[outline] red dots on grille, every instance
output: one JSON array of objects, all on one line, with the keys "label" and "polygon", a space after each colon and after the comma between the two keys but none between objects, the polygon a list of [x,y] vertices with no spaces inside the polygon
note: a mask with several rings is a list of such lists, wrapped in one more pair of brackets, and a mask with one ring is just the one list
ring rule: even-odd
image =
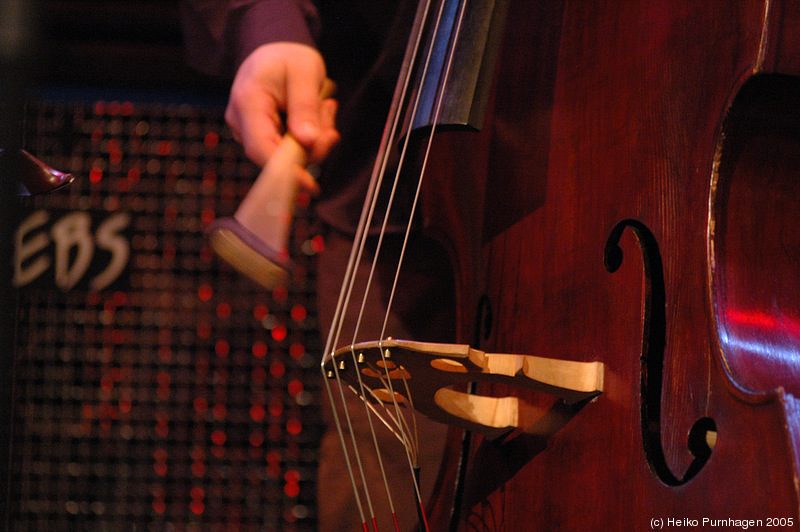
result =
[{"label": "red dots on grille", "polygon": [[294,359],[297,360],[301,358],[305,355],[306,350],[304,345],[300,343],[295,343],[290,346],[289,351],[290,356]]},{"label": "red dots on grille", "polygon": [[154,466],[154,470],[157,475],[160,476],[164,476],[168,473],[168,468],[166,464],[164,463],[156,463]]},{"label": "red dots on grille", "polygon": [[269,405],[269,412],[273,417],[277,417],[281,415],[283,411],[283,403],[279,400],[273,400]]},{"label": "red dots on grille", "polygon": [[202,178],[202,182],[205,187],[212,187],[216,185],[217,179],[217,173],[212,170],[208,170],[204,172]]},{"label": "red dots on grille", "polygon": [[153,501],[152,506],[153,510],[158,514],[164,514],[166,511],[166,505],[164,501],[162,500],[157,499]]},{"label": "red dots on grille", "polygon": [[201,301],[206,301],[210,300],[213,296],[213,289],[209,284],[204,284],[198,287],[198,296]]},{"label": "red dots on grille", "polygon": [[162,448],[157,448],[153,454],[155,462],[153,467],[156,474],[163,477],[167,474],[168,468],[166,463],[167,457],[167,453],[166,449]]},{"label": "red dots on grille", "polygon": [[98,183],[102,180],[103,174],[103,170],[97,166],[91,168],[89,175],[89,178],[92,183]]},{"label": "red dots on grille", "polygon": [[287,420],[286,431],[293,435],[299,435],[302,430],[302,424],[300,420],[295,418]]},{"label": "red dots on grille", "polygon": [[225,302],[223,302],[218,304],[216,311],[218,318],[223,319],[229,319],[232,313],[232,309],[231,305]]},{"label": "red dots on grille", "polygon": [[224,420],[227,416],[227,406],[223,403],[216,403],[212,409],[212,414],[215,419],[219,421]]},{"label": "red dots on grille", "polygon": [[296,322],[300,322],[304,321],[307,315],[307,309],[302,305],[298,304],[293,307],[291,311],[291,315],[292,319]]},{"label": "red dots on grille", "polygon": [[312,247],[315,253],[320,253],[324,250],[325,246],[323,237],[318,235],[311,239]]},{"label": "red dots on grille", "polygon": [[213,132],[208,132],[204,139],[204,144],[206,148],[211,149],[216,148],[219,142],[219,137],[217,133]]},{"label": "red dots on grille", "polygon": [[120,102],[116,101],[112,101],[107,104],[105,110],[106,114],[111,116],[115,116],[119,114],[121,110],[121,106]]},{"label": "red dots on grille", "polygon": [[211,439],[214,444],[220,446],[224,445],[227,439],[227,436],[225,432],[221,430],[214,430],[211,435]]},{"label": "red dots on grille", "polygon": [[267,354],[268,349],[266,343],[259,341],[255,341],[252,347],[252,351],[253,355],[257,358],[264,358]]},{"label": "red dots on grille", "polygon": [[215,351],[218,356],[223,358],[228,356],[230,352],[230,344],[225,340],[218,340],[215,345]]},{"label": "red dots on grille", "polygon": [[281,303],[285,302],[288,298],[289,294],[288,289],[284,286],[277,286],[273,291],[273,297],[277,302]]},{"label": "red dots on grille", "polygon": [[250,445],[254,447],[258,447],[262,446],[265,440],[264,435],[261,431],[254,431],[250,433],[249,441]]},{"label": "red dots on grille", "polygon": [[206,322],[202,321],[197,324],[197,334],[199,338],[206,339],[211,336],[212,329],[210,324]]},{"label": "red dots on grille", "polygon": [[127,179],[130,184],[134,184],[140,181],[141,177],[141,171],[139,167],[133,166],[128,170],[127,175]]},{"label": "red dots on grille", "polygon": [[299,380],[291,380],[288,385],[288,391],[291,396],[295,397],[304,390],[303,383]]},{"label": "red dots on grille", "polygon": [[190,508],[192,512],[198,515],[202,514],[205,510],[205,506],[203,502],[199,500],[193,500],[190,504]]},{"label": "red dots on grille", "polygon": [[201,213],[201,220],[204,225],[210,225],[214,221],[216,217],[216,211],[212,208],[204,208]]},{"label": "red dots on grille", "polygon": [[204,414],[208,409],[208,402],[205,398],[201,397],[196,397],[193,402],[193,406],[195,411],[199,414]]},{"label": "red dots on grille", "polygon": [[284,489],[284,493],[289,497],[294,498],[298,496],[300,491],[299,484],[295,483],[286,483]]},{"label": "red dots on grille", "polygon": [[278,361],[274,361],[270,366],[270,373],[275,379],[280,378],[284,375],[286,370],[285,366],[282,362]]},{"label": "red dots on grille", "polygon": [[282,341],[286,338],[288,333],[286,327],[282,325],[277,325],[272,329],[271,334],[274,340],[278,341]]},{"label": "red dots on grille", "polygon": [[265,417],[266,411],[262,404],[253,404],[250,409],[250,418],[257,422],[263,421]]},{"label": "red dots on grille", "polygon": [[269,314],[269,308],[263,304],[259,304],[254,307],[253,314],[256,320],[261,321]]},{"label": "red dots on grille", "polygon": [[191,468],[192,473],[194,476],[199,478],[204,476],[206,474],[207,468],[205,464],[201,461],[196,461],[192,463]]},{"label": "red dots on grille", "polygon": [[178,214],[178,208],[173,205],[167,205],[164,209],[164,220],[169,223],[173,223],[177,220]]},{"label": "red dots on grille", "polygon": [[160,140],[157,145],[157,154],[161,156],[166,156],[170,154],[172,150],[172,143],[165,140]]}]

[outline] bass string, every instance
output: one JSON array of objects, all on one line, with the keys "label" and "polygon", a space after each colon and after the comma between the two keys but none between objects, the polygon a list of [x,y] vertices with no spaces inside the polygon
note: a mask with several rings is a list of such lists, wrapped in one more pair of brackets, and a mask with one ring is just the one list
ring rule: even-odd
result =
[{"label": "bass string", "polygon": [[[334,350],[339,345],[345,315],[353,290],[357,268],[364,250],[364,243],[376,202],[375,196],[385,173],[388,157],[388,151],[395,136],[401,110],[400,104],[405,97],[410,83],[410,66],[417,55],[421,37],[421,30],[429,10],[428,6],[420,6],[415,21],[415,25],[417,38],[409,41],[409,45],[399,78],[402,82],[397,85],[389,114],[390,119],[387,123],[368,187],[367,196],[364,203],[348,261],[336,308],[329,331],[321,366],[334,422],[340,442],[346,467],[362,522],[366,523],[365,512],[361,501],[362,497],[355,480],[357,468],[363,486],[369,486],[366,481],[345,398],[344,387],[339,374],[338,363],[331,361],[344,419],[348,431],[343,430],[343,425],[325,366],[328,361],[332,359]],[[367,491],[365,495],[368,514],[374,517],[370,495]],[[350,458],[345,431],[351,437],[354,457]],[[387,484],[382,466],[383,483]],[[367,417],[371,425],[371,416]],[[392,505],[392,498],[388,497]]]},{"label": "bass string", "polygon": [[[344,279],[323,354],[322,369],[334,421],[362,522],[366,524],[366,515],[376,520],[369,489],[345,399],[345,392],[336,361],[332,361],[334,351],[339,344],[347,310],[353,295],[358,267],[364,254],[383,182],[387,172],[390,151],[396,140],[405,102],[411,83],[413,67],[417,60],[426,22],[431,8],[431,0],[425,0],[418,9],[413,32],[401,71],[384,133],[368,187],[367,198],[364,204],[346,269]],[[366,398],[373,393],[364,385],[359,372],[355,371],[358,381],[358,392],[363,401],[368,422],[391,512],[395,515],[394,504],[372,418],[374,413],[403,443],[412,477],[417,502],[422,500],[417,478],[414,474],[418,442],[415,417],[411,403],[412,428],[408,426],[395,394],[389,372],[389,366],[384,358],[383,368],[386,374],[382,381],[388,389],[395,415],[385,406],[389,421]],[[434,135],[452,65],[455,46],[451,45],[443,77],[438,88],[432,123],[419,170],[415,193],[403,238],[380,334],[380,341],[385,338],[390,314],[398,287],[399,277],[411,232]],[[358,363],[355,349],[384,238],[409,146],[410,134],[406,134],[400,153],[365,287],[362,294],[349,351],[355,368]],[[325,366],[330,359],[342,409],[342,423]],[[451,43],[457,42],[461,30],[465,2],[461,2]],[[445,3],[441,1],[430,41],[434,44],[441,22]],[[434,46],[430,45],[420,75],[421,81],[426,79]],[[423,90],[420,85],[410,111],[411,118],[416,116]],[[356,477],[360,477],[366,509],[362,503]],[[353,456],[348,451],[348,433]],[[382,358],[385,352],[380,348]],[[406,123],[414,124],[413,119]]]},{"label": "bass string", "polygon": [[[429,12],[430,0],[428,4],[419,8],[415,20],[415,32],[409,44],[390,109],[389,115],[368,187],[368,189],[346,268],[343,282],[323,353],[321,367],[335,426],[340,442],[344,459],[361,519],[363,523],[367,523],[362,500],[362,494],[356,482],[356,470],[361,479],[361,485],[367,488],[368,484],[366,480],[346,402],[344,388],[336,361],[332,360],[334,351],[339,344],[346,313],[354,289],[357,267],[363,254],[370,224],[377,202],[377,194],[386,171],[390,147],[394,141],[402,112],[401,103],[405,100],[411,81],[411,68],[417,56],[422,37],[422,31]],[[325,366],[330,359],[342,409],[341,418]],[[363,495],[366,500],[368,516],[374,517],[369,489]],[[388,483],[381,460],[381,473],[388,492]],[[347,435],[351,439],[353,458],[348,451]],[[389,493],[388,498],[393,512],[393,499]],[[368,422],[372,428],[372,416],[368,414]],[[347,426],[347,431],[343,427],[342,416]]]},{"label": "bass string", "polygon": [[[438,89],[433,120],[429,131],[416,185],[415,193],[408,219],[389,297],[380,336],[381,342],[386,336],[386,330],[395,295],[398,289],[399,277],[410,237],[415,216],[430,155],[434,137],[441,113],[448,82],[452,69],[455,48],[459,38],[462,26],[466,2],[461,2],[442,80]],[[392,385],[392,380],[389,376],[389,368],[382,347],[380,351],[390,396],[397,418],[402,418],[400,407]],[[398,169],[396,173],[393,190],[390,197],[393,198],[407,150],[410,137],[410,132],[406,136]],[[413,475],[415,465],[410,453],[407,452],[417,501],[422,501],[419,483],[416,475]],[[416,437],[416,421],[411,394],[407,392],[409,403],[409,411],[413,421]],[[391,201],[381,230],[382,236],[385,232],[391,206]],[[419,100],[419,95],[423,92],[421,87],[411,116],[416,116]],[[437,32],[445,3],[442,2],[436,26]],[[429,65],[430,55],[429,51],[424,70],[426,73]],[[436,30],[431,39],[432,43],[436,42]],[[371,268],[375,269],[375,259]],[[431,44],[430,50],[435,47]]]}]

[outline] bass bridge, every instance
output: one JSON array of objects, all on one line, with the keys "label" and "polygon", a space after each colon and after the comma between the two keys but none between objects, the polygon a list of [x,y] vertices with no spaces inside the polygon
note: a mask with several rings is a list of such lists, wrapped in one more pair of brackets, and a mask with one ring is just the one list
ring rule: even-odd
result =
[{"label": "bass bridge", "polygon": [[405,408],[412,408],[434,420],[480,433],[494,441],[518,429],[535,433],[548,423],[545,416],[530,427],[522,423],[525,400],[512,395],[488,396],[467,393],[468,385],[472,383],[495,383],[547,393],[556,397],[561,406],[579,408],[603,392],[604,365],[600,362],[581,362],[526,355],[487,353],[462,344],[443,344],[390,339],[360,343],[338,349],[322,363],[327,377],[341,379],[361,398],[371,404],[395,404]]}]

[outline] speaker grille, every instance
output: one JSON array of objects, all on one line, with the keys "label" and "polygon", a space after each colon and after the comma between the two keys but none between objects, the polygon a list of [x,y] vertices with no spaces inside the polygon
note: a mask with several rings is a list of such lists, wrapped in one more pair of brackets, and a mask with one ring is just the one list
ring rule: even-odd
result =
[{"label": "speaker grille", "polygon": [[144,98],[44,97],[27,106],[26,149],[49,164],[78,177],[68,188],[27,200],[17,235],[16,282],[19,286],[17,363],[12,445],[11,529],[17,530],[314,530],[317,447],[321,426],[318,404],[320,346],[314,300],[314,256],[323,242],[304,196],[300,197],[292,250],[296,268],[292,285],[267,293],[214,259],[202,232],[215,216],[231,215],[257,173],[225,128],[220,104],[203,102],[161,103]]}]

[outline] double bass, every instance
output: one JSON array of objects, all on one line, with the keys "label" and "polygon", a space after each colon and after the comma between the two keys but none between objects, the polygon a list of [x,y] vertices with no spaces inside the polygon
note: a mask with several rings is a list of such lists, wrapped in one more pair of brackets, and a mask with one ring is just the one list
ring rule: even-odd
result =
[{"label": "double bass", "polygon": [[[467,373],[477,395],[519,398],[518,422],[502,435],[454,436],[427,521],[431,530],[592,530],[797,528],[800,365],[800,228],[800,3],[787,1],[712,2],[576,2],[560,1],[493,3],[502,28],[485,114],[478,128],[441,128],[432,135],[422,196],[424,226],[432,234],[444,235],[456,279],[459,338],[479,350],[603,365],[600,395],[569,401],[542,390],[531,390],[522,371],[499,380],[484,368]],[[430,377],[412,371],[408,383]],[[428,364],[425,373],[441,372]]]},{"label": "double bass", "polygon": [[[393,403],[392,410],[412,408],[453,425],[434,498],[427,503],[421,527],[430,530],[492,530],[799,529],[800,525],[800,189],[800,2],[788,0],[693,0],[432,1],[431,12],[454,16],[417,17],[423,60],[407,61],[408,78],[417,83],[394,102],[399,132],[385,150],[402,151],[407,167],[399,176],[424,175],[415,222],[447,249],[453,274],[459,343],[445,345],[381,338],[330,348],[322,365],[326,375],[339,376],[368,403]],[[469,45],[458,38],[482,35]]]}]

